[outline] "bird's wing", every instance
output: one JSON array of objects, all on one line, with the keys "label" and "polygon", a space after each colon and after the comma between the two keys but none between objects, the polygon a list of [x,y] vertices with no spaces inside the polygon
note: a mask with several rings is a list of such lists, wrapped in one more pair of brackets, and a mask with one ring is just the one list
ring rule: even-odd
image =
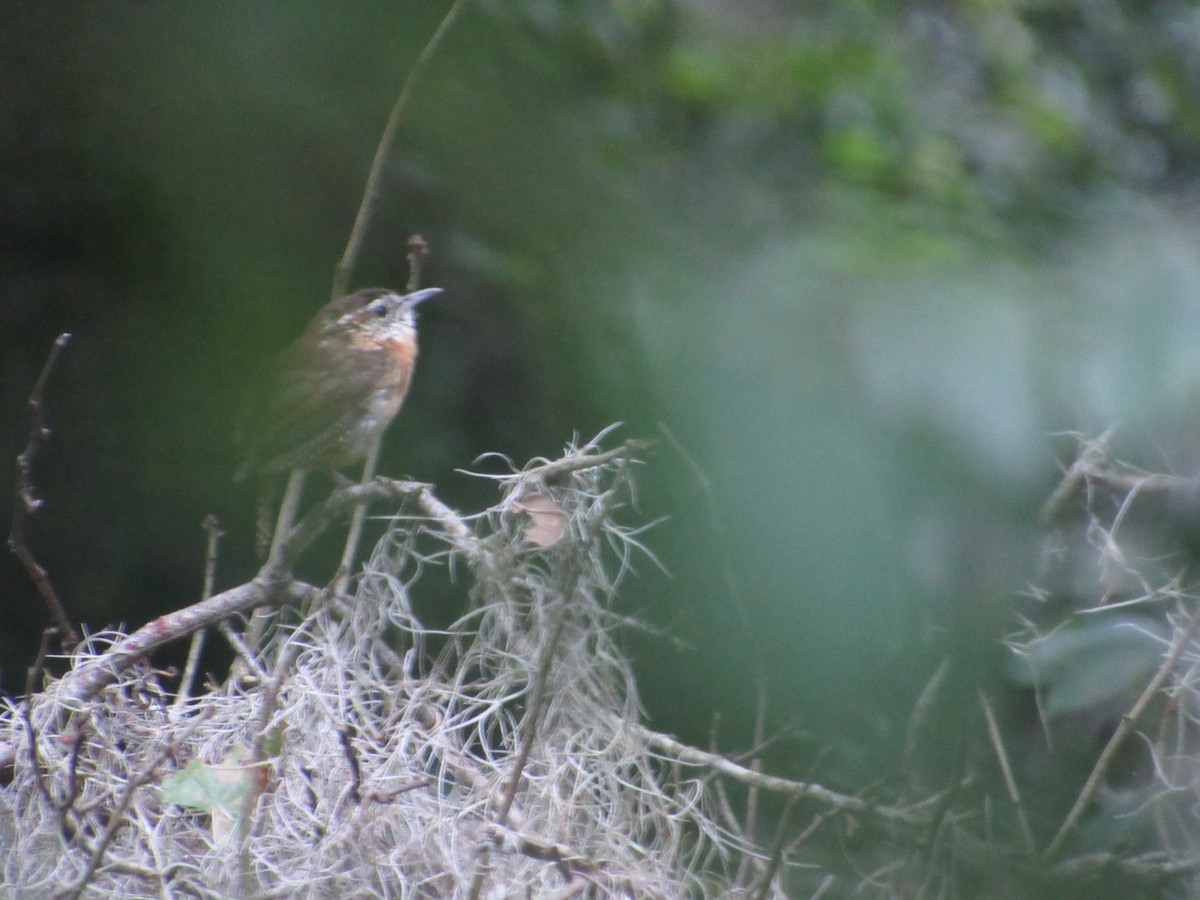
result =
[{"label": "bird's wing", "polygon": [[251,470],[279,470],[291,468],[294,459],[302,459],[349,431],[367,411],[367,404],[389,368],[386,354],[355,350],[352,366],[340,358],[336,363],[324,349],[309,345],[286,349],[262,390],[254,392],[239,430],[239,443],[246,451],[246,460],[237,473],[243,477]]}]

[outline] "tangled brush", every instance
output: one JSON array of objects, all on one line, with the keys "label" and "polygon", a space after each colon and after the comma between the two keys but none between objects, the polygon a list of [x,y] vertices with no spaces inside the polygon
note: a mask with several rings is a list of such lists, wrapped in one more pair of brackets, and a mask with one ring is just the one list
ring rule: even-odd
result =
[{"label": "tangled brush", "polygon": [[[715,821],[705,784],[644,727],[634,678],[613,637],[621,622],[610,602],[642,548],[638,528],[620,524],[633,499],[631,446],[602,452],[594,442],[497,478],[501,502],[467,520],[438,503],[426,486],[405,486],[402,504],[370,558],[350,600],[265,576],[275,597],[301,595],[312,608],[296,625],[277,627],[252,672],[191,697],[176,695],[139,652],[138,635],[95,634],[73,655],[68,674],[0,711],[0,756],[8,755],[12,778],[0,792],[0,864],[4,883],[19,896],[238,897],[674,897],[717,893],[741,842]],[[411,597],[433,566],[446,566],[470,587],[464,615],[446,629],[431,631],[414,612]],[[242,594],[239,613],[262,602]],[[212,625],[213,612],[185,620]]]}]

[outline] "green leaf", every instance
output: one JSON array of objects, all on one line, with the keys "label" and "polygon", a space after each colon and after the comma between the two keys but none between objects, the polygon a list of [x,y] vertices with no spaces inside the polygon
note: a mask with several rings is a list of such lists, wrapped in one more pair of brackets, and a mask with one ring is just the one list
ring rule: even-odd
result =
[{"label": "green leaf", "polygon": [[162,783],[163,796],[168,802],[210,813],[218,810],[233,818],[238,814],[243,799],[252,782],[250,768],[242,765],[208,765],[194,758],[181,770],[166,777]]},{"label": "green leaf", "polygon": [[1139,692],[1160,664],[1168,643],[1167,628],[1156,621],[1133,615],[1105,615],[1082,618],[1030,643],[1011,660],[1010,672],[1018,683],[1039,688],[1044,713],[1051,717],[1064,714],[1082,712],[1108,702],[1121,701]]}]

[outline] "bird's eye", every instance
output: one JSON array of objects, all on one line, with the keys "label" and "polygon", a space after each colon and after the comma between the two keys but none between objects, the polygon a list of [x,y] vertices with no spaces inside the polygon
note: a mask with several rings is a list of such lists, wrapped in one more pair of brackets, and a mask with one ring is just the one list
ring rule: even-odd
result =
[{"label": "bird's eye", "polygon": [[388,312],[386,305],[379,304],[369,308],[370,310],[376,317],[381,318],[385,317]]}]

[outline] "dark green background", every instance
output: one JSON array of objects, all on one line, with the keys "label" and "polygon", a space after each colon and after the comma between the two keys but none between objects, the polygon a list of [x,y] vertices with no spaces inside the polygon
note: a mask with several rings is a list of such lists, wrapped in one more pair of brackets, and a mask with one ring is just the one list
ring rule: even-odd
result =
[{"label": "dark green background", "polygon": [[[1037,510],[1074,446],[1061,432],[1118,426],[1118,450],[1146,466],[1188,473],[1195,462],[1200,363],[1200,245],[1196,225],[1200,24],[1190,4],[562,3],[472,4],[425,73],[399,137],[354,285],[404,283],[404,240],[419,231],[434,247],[425,279],[448,293],[423,310],[421,367],[410,400],[388,438],[382,470],[435,482],[446,501],[470,511],[492,502],[491,487],[455,473],[489,451],[522,461],[621,420],[617,437],[669,435],[643,469],[640,518],[670,517],[645,537],[671,576],[644,560],[623,604],[690,644],[689,651],[630,637],[654,724],[704,743],[715,712],[726,747],[746,746],[758,670],[767,674],[773,727],[796,726],[776,763],[804,773],[823,748],[822,773],[841,786],[894,772],[911,704],[935,665],[949,653],[1003,684],[992,664],[1038,570]],[[232,424],[248,385],[326,298],[380,133],[405,74],[442,16],[444,3],[37,3],[0,4],[0,460],[12,460],[26,436],[24,401],[55,335],[74,333],[47,393],[53,434],[36,465],[43,499],[30,539],[72,613],[93,628],[142,621],[194,599],[200,589],[205,515],[223,521],[222,586],[252,573],[253,497],[233,484]],[[18,567],[7,557],[0,568],[0,669],[6,690],[19,692],[46,613]],[[456,593],[426,597],[431,616],[452,616]]]}]

